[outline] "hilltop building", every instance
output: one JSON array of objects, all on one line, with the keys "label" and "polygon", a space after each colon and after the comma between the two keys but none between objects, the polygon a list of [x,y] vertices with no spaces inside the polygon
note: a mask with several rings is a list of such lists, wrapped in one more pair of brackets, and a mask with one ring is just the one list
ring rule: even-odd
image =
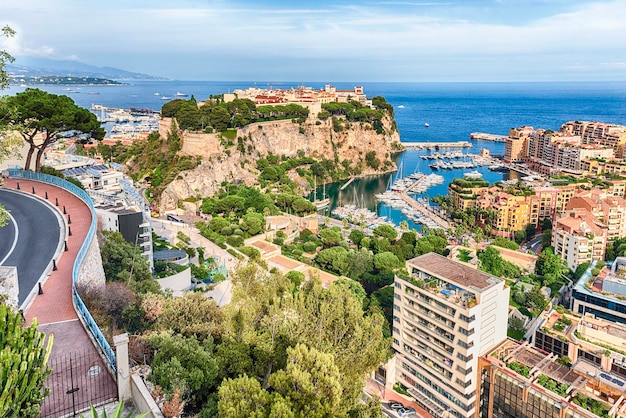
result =
[{"label": "hilltop building", "polygon": [[254,102],[257,106],[270,105],[278,105],[297,104],[301,106],[307,107],[312,114],[317,114],[322,110],[321,105],[327,103],[356,101],[360,103],[364,106],[372,107],[372,101],[365,96],[363,86],[354,86],[354,88],[349,90],[344,90],[338,89],[330,84],[326,84],[323,89],[316,89],[306,86],[299,86],[295,88],[283,89],[275,89],[271,84],[269,89],[264,89],[256,87],[245,89],[237,89],[232,93],[224,94],[224,102],[231,102],[237,98],[242,99],[248,99]]},{"label": "hilltop building", "polygon": [[477,393],[480,385],[477,374],[479,357],[487,353],[506,339],[509,295],[510,291],[503,280],[434,253],[429,253],[406,262],[409,275],[406,279],[396,275],[395,282],[393,336],[393,347],[397,353],[395,360],[395,379],[406,387],[417,403],[435,417],[474,417],[477,411],[479,400]]}]

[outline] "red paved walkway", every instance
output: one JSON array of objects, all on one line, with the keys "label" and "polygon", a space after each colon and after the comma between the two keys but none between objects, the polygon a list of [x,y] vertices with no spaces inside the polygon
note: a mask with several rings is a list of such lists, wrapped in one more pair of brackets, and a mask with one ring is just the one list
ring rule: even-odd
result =
[{"label": "red paved walkway", "polygon": [[[47,191],[49,203],[54,207],[58,198],[58,208],[64,219],[66,227],[70,227],[72,235],[66,235],[68,251],[62,252],[56,261],[57,270],[51,272],[43,285],[43,295],[35,295],[31,304],[24,309],[27,325],[36,317],[39,324],[38,329],[48,335],[54,334],[54,342],[49,364],[55,370],[48,378],[46,384],[51,390],[41,409],[42,417],[59,416],[87,409],[91,404],[117,398],[117,388],[114,378],[107,372],[100,373],[96,376],[89,374],[89,378],[85,380],[85,370],[106,370],[106,367],[74,309],[72,299],[72,272],[74,261],[90,227],[92,219],[90,209],[82,200],[65,190],[49,184],[22,179],[9,178],[5,180],[4,187],[16,190],[19,182],[21,192],[32,194],[33,187],[37,196],[44,199]],[[68,355],[80,359],[74,365],[76,375],[72,376],[67,367]],[[81,386],[79,391],[70,397],[66,389]],[[63,215],[63,206],[67,213]],[[71,221],[68,225],[68,214]]]},{"label": "red paved walkway", "polygon": [[9,178],[5,180],[5,188],[16,189],[19,181],[20,190],[26,193],[32,194],[32,188],[35,187],[35,195],[45,199],[46,191],[48,195],[48,201],[54,206],[57,198],[59,203],[58,208],[62,214],[64,205],[67,213],[64,217],[66,224],[69,216],[71,223],[70,225],[72,236],[66,236],[68,251],[61,253],[60,258],[56,260],[57,270],[52,272],[43,285],[43,295],[37,295],[25,311],[26,320],[29,325],[35,316],[40,324],[44,324],[74,319],[78,318],[72,303],[72,271],[75,258],[87,234],[92,220],[90,211],[87,205],[78,198],[69,192],[49,184],[20,179]]}]

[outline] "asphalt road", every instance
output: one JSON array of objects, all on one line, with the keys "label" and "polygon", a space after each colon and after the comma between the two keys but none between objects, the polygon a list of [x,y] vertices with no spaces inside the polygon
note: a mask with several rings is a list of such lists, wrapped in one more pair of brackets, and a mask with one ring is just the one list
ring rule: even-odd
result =
[{"label": "asphalt road", "polygon": [[536,254],[538,254],[538,253],[541,248],[542,234],[537,234],[537,235],[523,245],[520,249],[523,251],[530,249]]},{"label": "asphalt road", "polygon": [[[21,193],[0,189],[0,203],[9,210],[17,225],[17,230],[13,223],[0,229],[0,265],[17,267],[19,283],[19,304],[22,304],[30,292],[36,285],[53,257],[59,244],[60,238],[60,224],[52,208],[37,199]],[[17,242],[13,246],[17,233]]]}]

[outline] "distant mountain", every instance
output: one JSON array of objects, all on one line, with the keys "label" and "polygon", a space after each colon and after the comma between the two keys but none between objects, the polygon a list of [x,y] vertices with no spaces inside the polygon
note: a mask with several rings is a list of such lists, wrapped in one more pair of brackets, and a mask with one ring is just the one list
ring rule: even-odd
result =
[{"label": "distant mountain", "polygon": [[152,76],[146,74],[131,72],[116,68],[110,67],[99,67],[75,61],[65,60],[53,60],[44,58],[24,57],[16,57],[15,61],[11,64],[7,64],[5,68],[9,75],[25,77],[50,76],[69,77],[93,77],[106,79],[123,80],[166,80],[165,78]]}]

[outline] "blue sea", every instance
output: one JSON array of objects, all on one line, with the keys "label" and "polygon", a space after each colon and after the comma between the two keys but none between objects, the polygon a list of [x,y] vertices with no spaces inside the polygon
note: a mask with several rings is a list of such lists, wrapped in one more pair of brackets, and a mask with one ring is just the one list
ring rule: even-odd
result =
[{"label": "blue sea", "polygon": [[[435,142],[468,140],[471,132],[482,132],[496,134],[507,134],[510,128],[524,125],[555,130],[569,120],[588,120],[626,125],[626,82],[498,83],[356,83],[335,83],[337,88],[349,89],[356,85],[363,85],[365,93],[370,97],[380,95],[394,106],[396,119],[402,141]],[[199,101],[213,95],[251,87],[270,88],[269,82],[141,81],[133,81],[121,86],[89,86],[71,87],[72,92],[67,91],[68,86],[38,86],[54,94],[68,94],[78,105],[89,108],[93,104],[119,108],[139,107],[159,110],[166,101],[160,98],[164,96],[174,99],[177,92],[192,95]],[[398,223],[405,218],[400,212],[377,202],[373,195],[386,189],[390,174],[357,180],[343,191],[339,191],[339,184],[327,186],[326,191],[332,199],[331,209],[340,204],[355,203],[377,211]],[[417,170],[429,174],[428,161],[419,157],[428,151],[410,150],[398,155],[398,165],[402,167],[405,176]],[[445,184],[431,188],[425,196],[447,194],[447,183],[456,177],[463,177],[463,169],[439,171],[446,179]],[[473,147],[465,152],[476,153],[485,148],[495,155],[503,154],[504,144],[484,141],[473,141]],[[289,88],[301,85],[323,88],[325,82],[271,82],[273,88]],[[478,169],[486,180],[493,182],[515,174],[492,172],[484,167]],[[22,91],[23,87],[13,86],[3,92],[10,94]],[[411,227],[420,228],[410,222]],[[321,188],[317,194],[321,198]]]}]

